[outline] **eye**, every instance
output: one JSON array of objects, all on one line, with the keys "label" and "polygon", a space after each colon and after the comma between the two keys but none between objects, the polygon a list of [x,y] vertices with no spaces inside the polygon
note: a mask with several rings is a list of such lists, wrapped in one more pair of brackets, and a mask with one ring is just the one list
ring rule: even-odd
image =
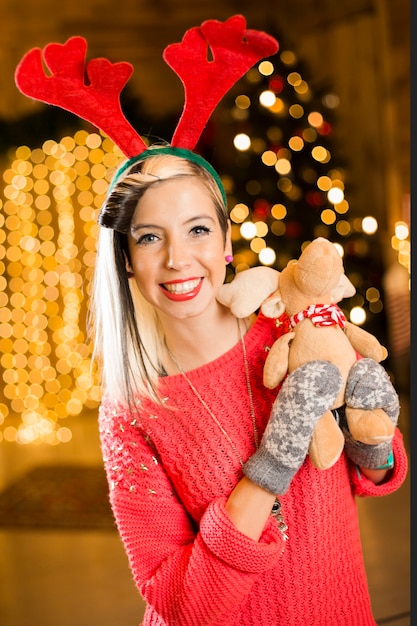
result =
[{"label": "eye", "polygon": [[136,242],[137,245],[148,245],[153,243],[159,240],[158,236],[153,233],[146,233],[138,238]]},{"label": "eye", "polygon": [[191,234],[192,234],[198,237],[199,236],[203,236],[208,234],[213,231],[208,227],[204,225],[197,225],[191,229]]}]

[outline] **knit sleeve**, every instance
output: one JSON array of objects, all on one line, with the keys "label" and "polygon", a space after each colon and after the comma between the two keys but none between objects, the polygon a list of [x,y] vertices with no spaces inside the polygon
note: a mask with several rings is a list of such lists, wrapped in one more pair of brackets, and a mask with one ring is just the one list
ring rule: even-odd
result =
[{"label": "knit sleeve", "polygon": [[399,488],[403,483],[406,477],[408,469],[408,461],[406,452],[403,441],[403,436],[397,427],[392,444],[394,459],[394,467],[390,472],[388,480],[380,484],[376,485],[363,474],[356,465],[350,462],[350,468],[349,468],[351,480],[356,495],[361,496],[383,496],[391,494]]},{"label": "knit sleeve", "polygon": [[135,419],[124,410],[103,401],[100,411],[100,433],[104,462],[110,488],[110,501],[118,529],[125,548],[136,585],[146,601],[166,623],[194,626],[198,624],[220,624],[224,615],[239,609],[254,583],[263,573],[276,566],[283,549],[283,539],[274,519],[269,520],[259,541],[255,542],[238,531],[226,513],[224,498],[210,502],[198,525],[190,518],[174,491],[171,483],[156,455],[151,442],[145,438],[137,427]]}]

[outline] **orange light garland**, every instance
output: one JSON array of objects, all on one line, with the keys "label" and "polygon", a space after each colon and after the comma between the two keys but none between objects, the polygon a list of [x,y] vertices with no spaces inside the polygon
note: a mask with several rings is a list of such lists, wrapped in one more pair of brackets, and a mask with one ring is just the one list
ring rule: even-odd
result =
[{"label": "orange light garland", "polygon": [[96,214],[104,199],[112,172],[123,157],[111,141],[98,134],[79,131],[72,137],[65,137],[58,143],[48,139],[40,149],[31,150],[24,145],[17,149],[8,168],[3,170],[4,202],[0,200],[0,346],[1,350],[0,371],[3,383],[0,393],[0,440],[13,441],[22,444],[44,442],[53,445],[71,440],[71,429],[62,425],[62,420],[98,406],[100,399],[100,391],[92,364],[92,346],[87,336],[86,324],[92,272],[95,260],[97,231]]}]

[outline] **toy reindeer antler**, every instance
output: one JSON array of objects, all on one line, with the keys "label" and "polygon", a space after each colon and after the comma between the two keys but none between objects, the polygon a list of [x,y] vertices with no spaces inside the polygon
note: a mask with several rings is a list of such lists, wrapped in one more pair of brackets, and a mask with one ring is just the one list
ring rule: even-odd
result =
[{"label": "toy reindeer antler", "polygon": [[[85,63],[87,44],[83,37],[71,37],[64,45],[52,43],[43,48],[43,60],[51,75],[46,74],[42,61],[42,51],[38,48],[31,49],[23,58],[16,70],[15,81],[21,92],[30,97],[65,109],[88,121],[107,134],[127,157],[138,156],[148,148],[146,144],[125,118],[120,105],[120,93],[132,74],[133,68],[128,62],[113,63],[102,57]],[[243,16],[237,15],[222,23],[212,19],[186,32],[181,43],[169,45],[164,52],[164,59],[182,80],[185,92],[185,103],[182,115],[173,136],[171,146],[193,150],[211,114],[221,99],[238,79],[259,60],[278,51],[278,42],[272,37],[260,31],[245,30],[246,22]],[[208,46],[211,52],[212,60],[207,59]]]}]

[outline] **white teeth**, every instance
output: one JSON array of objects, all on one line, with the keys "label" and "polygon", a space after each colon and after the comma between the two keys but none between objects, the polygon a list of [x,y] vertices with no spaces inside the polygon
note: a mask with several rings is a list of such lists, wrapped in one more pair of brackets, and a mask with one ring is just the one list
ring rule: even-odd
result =
[{"label": "white teeth", "polygon": [[195,280],[191,280],[180,283],[164,284],[164,286],[169,292],[180,295],[193,291],[198,285],[201,279],[197,279]]}]

